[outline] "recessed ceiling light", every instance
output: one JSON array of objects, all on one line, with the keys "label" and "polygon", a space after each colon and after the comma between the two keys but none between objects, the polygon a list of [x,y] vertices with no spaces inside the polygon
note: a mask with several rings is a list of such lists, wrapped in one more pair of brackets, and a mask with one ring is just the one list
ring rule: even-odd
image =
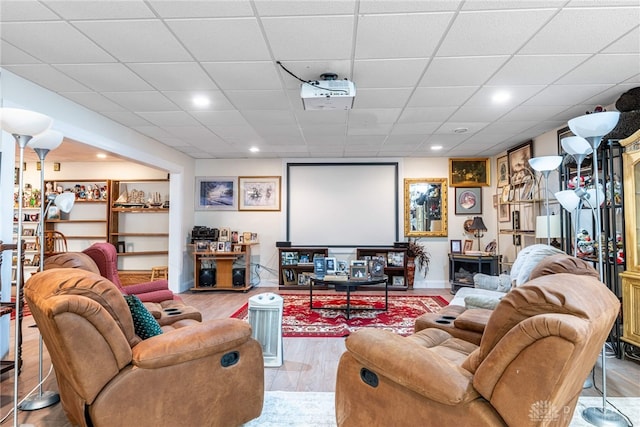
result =
[{"label": "recessed ceiling light", "polygon": [[432,145],[431,148],[432,151],[438,151],[442,149],[444,147],[441,145]]},{"label": "recessed ceiling light", "polygon": [[107,155],[103,153],[98,153],[96,156],[97,158],[104,159],[108,156]]},{"label": "recessed ceiling light", "polygon": [[198,107],[206,107],[210,105],[210,99],[204,96],[194,96],[192,100],[193,104]]},{"label": "recessed ceiling light", "polygon": [[257,147],[251,147],[249,150],[250,152],[255,153],[259,152],[261,150]]},{"label": "recessed ceiling light", "polygon": [[495,103],[503,103],[510,99],[511,96],[509,92],[504,91],[501,91],[497,92],[493,95],[492,100]]}]

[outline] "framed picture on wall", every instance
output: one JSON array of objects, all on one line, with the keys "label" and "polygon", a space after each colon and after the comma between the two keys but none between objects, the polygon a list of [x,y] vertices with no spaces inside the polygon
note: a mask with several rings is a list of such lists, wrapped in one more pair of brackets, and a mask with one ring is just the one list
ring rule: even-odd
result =
[{"label": "framed picture on wall", "polygon": [[244,211],[281,211],[281,176],[257,176],[253,177],[245,176],[239,178],[239,210]]},{"label": "framed picture on wall", "polygon": [[457,215],[482,214],[482,193],[481,188],[470,188],[456,187],[455,192],[455,214]]},{"label": "framed picture on wall", "polygon": [[489,158],[449,158],[449,181],[451,186],[456,187],[477,187],[490,185],[490,163]]},{"label": "framed picture on wall", "polygon": [[497,158],[497,187],[500,188],[505,186],[509,184],[509,176],[510,178],[509,170],[508,155],[507,155]]},{"label": "framed picture on wall", "polygon": [[499,222],[510,222],[510,204],[506,203],[499,203],[498,208],[498,218]]},{"label": "framed picture on wall", "polygon": [[508,161],[509,171],[511,175],[510,180],[511,180],[510,185],[518,185],[523,183],[526,176],[530,176],[533,175],[531,168],[528,161],[533,157],[533,141],[529,141],[512,149],[508,150]]},{"label": "framed picture on wall", "polygon": [[236,177],[196,177],[195,188],[195,210],[203,211],[210,210],[237,210],[237,181]]}]

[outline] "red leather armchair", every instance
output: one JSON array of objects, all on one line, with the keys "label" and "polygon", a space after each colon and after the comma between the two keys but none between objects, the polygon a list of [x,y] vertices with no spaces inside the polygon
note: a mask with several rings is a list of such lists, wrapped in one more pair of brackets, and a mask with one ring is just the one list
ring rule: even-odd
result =
[{"label": "red leather armchair", "polygon": [[103,242],[99,243],[95,243],[82,252],[93,259],[97,266],[101,275],[116,285],[125,294],[138,296],[142,302],[160,302],[172,299],[181,301],[180,297],[172,292],[168,287],[168,281],[164,279],[131,285],[123,286],[118,275],[117,258],[117,252],[115,246],[110,243]]}]

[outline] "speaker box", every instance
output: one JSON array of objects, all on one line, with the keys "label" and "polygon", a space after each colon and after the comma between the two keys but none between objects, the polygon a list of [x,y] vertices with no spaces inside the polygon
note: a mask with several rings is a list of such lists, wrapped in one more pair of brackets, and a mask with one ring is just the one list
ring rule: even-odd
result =
[{"label": "speaker box", "polygon": [[245,284],[245,277],[246,269],[244,268],[234,268],[232,272],[232,282],[233,286],[244,286]]},{"label": "speaker box", "polygon": [[276,247],[291,247],[291,242],[289,241],[276,241]]},{"label": "speaker box", "polygon": [[203,286],[208,287],[215,286],[216,282],[216,269],[212,268],[201,268],[199,276],[199,286]]}]

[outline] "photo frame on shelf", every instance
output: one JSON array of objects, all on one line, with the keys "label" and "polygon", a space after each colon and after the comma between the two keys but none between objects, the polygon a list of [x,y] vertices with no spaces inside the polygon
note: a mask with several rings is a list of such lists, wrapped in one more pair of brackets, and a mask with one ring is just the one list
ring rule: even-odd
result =
[{"label": "photo frame on shelf", "polygon": [[530,176],[534,174],[529,164],[529,159],[533,158],[533,141],[531,140],[507,151],[510,178],[510,185],[519,185],[523,183],[526,176]]},{"label": "photo frame on shelf", "polygon": [[449,158],[449,178],[450,186],[455,187],[473,187],[490,186],[490,162],[489,158]]},{"label": "photo frame on shelf", "polygon": [[473,240],[465,240],[463,249],[464,253],[466,253],[472,250],[473,246]]},{"label": "photo frame on shelf", "polygon": [[239,196],[238,209],[242,211],[281,211],[281,176],[242,176],[238,178],[239,190]]},{"label": "photo frame on shelf", "polygon": [[326,257],[324,258],[325,262],[325,270],[326,274],[335,274],[337,270],[337,261],[335,257]]},{"label": "photo frame on shelf", "polygon": [[455,215],[482,214],[482,189],[470,187],[469,188],[459,187],[455,187]]},{"label": "photo frame on shelf", "polygon": [[237,177],[208,177],[198,176],[195,182],[195,210],[201,211],[212,210],[237,210],[237,204],[238,200],[237,191]]},{"label": "photo frame on shelf", "polygon": [[365,266],[357,266],[351,265],[350,267],[350,271],[349,278],[352,280],[356,280],[360,279],[365,280],[367,277],[367,267]]},{"label": "photo frame on shelf", "polygon": [[[196,251],[199,252],[205,252],[209,251],[210,247],[210,241],[206,240],[201,240],[203,241],[197,241],[195,242],[196,246]],[[122,243],[124,247],[124,242],[122,242]],[[123,246],[123,250],[124,252],[124,248]]]},{"label": "photo frame on shelf", "polygon": [[526,176],[523,181],[520,194],[520,200],[531,200],[533,197],[533,189],[535,181],[533,177],[531,176]]},{"label": "photo frame on shelf", "polygon": [[497,164],[496,168],[497,174],[497,187],[501,188],[509,184],[510,178],[509,168],[508,155],[505,155],[497,158]]},{"label": "photo frame on shelf", "polygon": [[400,276],[396,275],[398,276],[392,276],[392,286],[394,286],[401,287],[405,285],[404,276]]},{"label": "photo frame on shelf", "polygon": [[370,266],[369,270],[372,278],[379,278],[384,276],[384,270],[385,266],[384,261],[376,257],[370,261]]},{"label": "photo frame on shelf", "polygon": [[451,240],[450,243],[450,252],[453,254],[461,254],[462,252],[462,240]]},{"label": "photo frame on shelf", "polygon": [[511,221],[510,220],[510,204],[506,203],[499,203],[498,208],[498,221],[502,223]]},{"label": "photo frame on shelf", "polygon": [[283,277],[283,281],[285,285],[298,285],[298,278],[295,270],[291,269],[283,269],[282,273]]}]

